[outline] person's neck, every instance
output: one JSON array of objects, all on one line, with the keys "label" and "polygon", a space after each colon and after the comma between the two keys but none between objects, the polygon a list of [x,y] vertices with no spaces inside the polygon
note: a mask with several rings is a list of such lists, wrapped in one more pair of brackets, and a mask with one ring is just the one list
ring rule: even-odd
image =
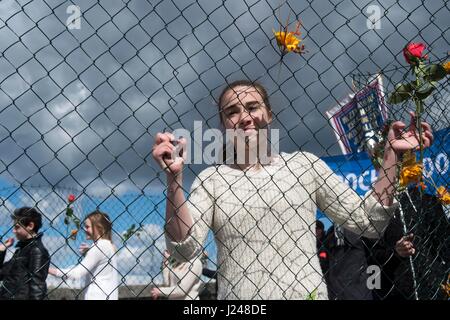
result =
[{"label": "person's neck", "polygon": [[38,234],[39,233],[31,233],[29,234],[28,234],[26,238],[19,241],[21,241],[26,242],[36,238]]}]

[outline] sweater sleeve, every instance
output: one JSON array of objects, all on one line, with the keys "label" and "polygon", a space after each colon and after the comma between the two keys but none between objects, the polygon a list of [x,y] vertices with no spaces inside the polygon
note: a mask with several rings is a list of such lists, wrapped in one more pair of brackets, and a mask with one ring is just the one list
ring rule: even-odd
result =
[{"label": "sweater sleeve", "polygon": [[190,261],[202,253],[203,248],[203,244],[205,241],[209,230],[211,229],[212,219],[214,212],[214,201],[213,182],[210,178],[215,171],[215,167],[210,167],[201,172],[192,184],[190,196],[188,197],[187,206],[193,220],[193,225],[186,239],[179,242],[173,241],[166,232],[166,246],[171,255],[177,260],[181,262]]},{"label": "sweater sleeve", "polygon": [[316,203],[320,209],[338,224],[355,233],[360,234],[368,238],[379,238],[382,234],[389,223],[390,218],[393,216],[395,210],[398,206],[398,202],[394,202],[392,206],[385,206],[378,202],[373,194],[373,190],[369,190],[362,198],[333,172],[324,161],[308,153],[307,157],[312,165],[313,174],[316,190],[315,195]]},{"label": "sweater sleeve", "polygon": [[78,265],[66,268],[61,270],[57,270],[57,276],[63,278],[80,279],[86,276],[92,276],[95,268],[105,256],[101,250],[94,244],[87,252],[83,259]]},{"label": "sweater sleeve", "polygon": [[186,296],[191,299],[196,299],[198,295],[198,292],[191,292],[191,291],[195,284],[199,282],[202,272],[202,265],[201,260],[197,258],[192,262],[186,262],[178,268],[185,268],[187,271],[180,273],[180,281],[175,286],[167,287],[160,287],[159,289],[162,293],[165,296],[169,299],[177,299],[182,298]]}]

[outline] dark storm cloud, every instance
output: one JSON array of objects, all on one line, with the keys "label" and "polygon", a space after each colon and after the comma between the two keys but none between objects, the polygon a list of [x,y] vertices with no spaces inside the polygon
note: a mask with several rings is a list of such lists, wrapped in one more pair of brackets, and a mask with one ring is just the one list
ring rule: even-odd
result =
[{"label": "dark storm cloud", "polygon": [[[338,154],[339,150],[333,133],[323,113],[350,91],[352,74],[372,74],[380,70],[389,70],[404,64],[400,51],[407,41],[424,39],[432,48],[432,59],[442,58],[448,48],[448,8],[445,1],[422,2],[370,1],[294,1],[165,1],[34,1],[27,3],[9,0],[1,2],[0,49],[3,55],[0,59],[0,168],[2,177],[17,183],[69,185],[88,188],[107,194],[115,187],[123,192],[161,185],[157,167],[149,155],[155,132],[183,127],[192,130],[194,120],[204,120],[204,129],[219,126],[215,101],[223,83],[244,77],[259,80],[269,88],[276,117],[276,127],[281,129],[281,150],[293,151],[301,147],[319,155]],[[285,55],[280,67],[279,56],[271,30],[280,28],[277,19],[285,23],[290,11],[292,29],[296,18],[301,19],[308,53],[301,57],[294,54]],[[64,26],[68,17],[66,10],[70,4],[79,5],[83,14],[80,30],[69,30]],[[368,30],[366,7],[378,4],[382,12],[381,29]],[[385,85],[389,87],[401,78],[403,71],[386,73],[392,82],[385,80]],[[195,172],[202,166],[191,166]]]}]

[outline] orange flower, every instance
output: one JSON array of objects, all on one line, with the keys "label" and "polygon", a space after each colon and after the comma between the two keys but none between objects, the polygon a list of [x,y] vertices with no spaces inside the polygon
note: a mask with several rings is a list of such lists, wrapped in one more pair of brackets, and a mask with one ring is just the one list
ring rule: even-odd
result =
[{"label": "orange flower", "polygon": [[441,285],[441,287],[444,292],[447,296],[449,299],[450,297],[450,275],[449,273],[448,279],[446,283]]},{"label": "orange flower", "polygon": [[445,62],[443,65],[442,65],[444,69],[447,74],[450,74],[450,61]]},{"label": "orange flower", "polygon": [[437,190],[437,196],[440,200],[442,204],[447,205],[449,205],[450,203],[450,194],[446,188],[442,186],[440,186]]},{"label": "orange flower", "polygon": [[71,229],[70,237],[72,240],[76,240],[77,232],[78,234],[78,229],[73,229],[72,231]]},{"label": "orange flower", "polygon": [[283,53],[293,52],[301,54],[305,52],[303,43],[300,47],[300,42],[303,40],[300,38],[301,32],[299,31],[301,24],[300,20],[297,24],[295,31],[288,32],[288,27],[286,26],[283,31],[275,32],[277,31],[273,30],[277,43]]},{"label": "orange flower", "polygon": [[423,183],[425,182],[420,181],[422,182],[419,182],[416,186],[417,190],[418,189],[422,188],[420,189],[424,190],[428,187]]},{"label": "orange flower", "polygon": [[400,185],[402,186],[406,186],[411,183],[418,183],[420,180],[422,176],[423,165],[419,164],[415,164],[403,167],[400,174]]}]

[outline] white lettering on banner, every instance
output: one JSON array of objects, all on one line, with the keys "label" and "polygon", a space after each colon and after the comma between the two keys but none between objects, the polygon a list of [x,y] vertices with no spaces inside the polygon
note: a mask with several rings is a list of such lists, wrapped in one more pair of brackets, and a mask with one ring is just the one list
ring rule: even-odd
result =
[{"label": "white lettering on banner", "polygon": [[358,181],[356,174],[352,173],[350,173],[345,176],[345,181],[352,189],[356,190]]},{"label": "white lettering on banner", "polygon": [[371,184],[375,183],[376,182],[378,178],[377,171],[373,169],[372,171],[371,169]]},{"label": "white lettering on banner", "polygon": [[[440,153],[436,156],[435,163],[435,167],[437,172],[442,175],[446,173],[448,173],[447,172],[449,168],[449,160],[446,154],[442,153]],[[443,159],[443,163],[441,167],[441,162]]]},{"label": "white lettering on banner", "polygon": [[[339,175],[340,179],[355,191],[359,189],[362,191],[368,191],[371,187],[378,179],[377,172],[375,169],[371,169],[365,171],[360,174],[356,173],[348,173],[344,175]],[[425,157],[423,161],[424,165],[424,177],[429,178],[434,174],[442,176],[448,173],[450,168],[450,161],[448,155],[445,153],[438,153],[435,158]],[[367,185],[364,180],[370,173],[370,180]]]},{"label": "white lettering on banner", "polygon": [[[371,170],[367,170],[362,173],[361,175],[357,176],[357,175],[353,173],[349,173],[344,176],[340,175],[339,174],[340,179],[355,191],[359,189],[366,192],[366,191],[370,190],[371,187],[374,182],[378,179],[376,170],[372,169]],[[370,175],[370,179],[369,184],[365,184],[364,182],[364,178]]]},{"label": "white lettering on banner", "polygon": [[424,166],[423,173],[426,178],[430,178],[433,175],[434,169],[433,163],[431,159],[427,157],[423,159],[423,164]]},{"label": "white lettering on banner", "polygon": [[360,177],[359,176],[358,182],[359,188],[364,191],[368,191],[370,188],[370,186],[366,186],[364,183],[364,177],[368,175],[369,173],[369,171],[364,171]]},{"label": "white lettering on banner", "polygon": [[424,175],[426,178],[430,178],[433,174],[443,175],[447,173],[449,169],[450,164],[449,162],[448,155],[445,153],[441,153],[437,154],[434,160],[428,157],[424,158],[423,162],[424,164]]}]

